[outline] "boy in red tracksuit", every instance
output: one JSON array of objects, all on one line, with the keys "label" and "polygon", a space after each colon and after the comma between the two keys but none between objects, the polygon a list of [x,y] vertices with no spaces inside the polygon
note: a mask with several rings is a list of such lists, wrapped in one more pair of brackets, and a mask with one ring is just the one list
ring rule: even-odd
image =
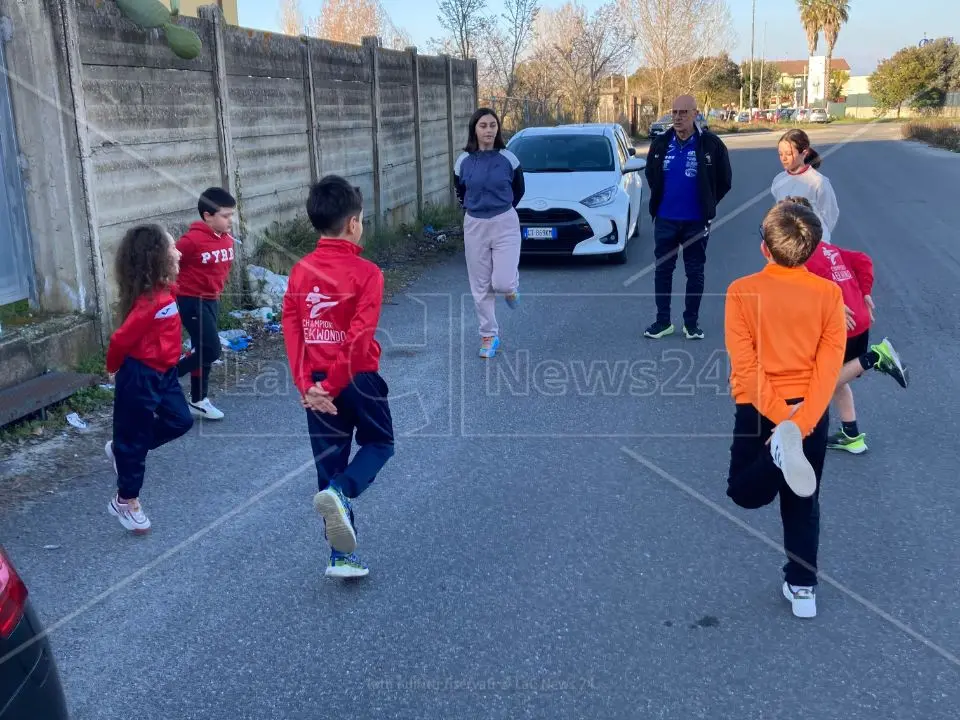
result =
[{"label": "boy in red tracksuit", "polygon": [[[842,423],[840,429],[828,439],[828,447],[858,454],[866,451],[865,434],[860,432],[858,427],[852,390],[849,383],[871,369],[890,375],[903,387],[907,388],[908,374],[890,340],[885,337],[879,344],[869,345],[869,330],[874,318],[874,305],[871,295],[874,278],[872,259],[865,253],[846,249],[821,241],[805,265],[810,272],[836,283],[841,289],[845,308],[848,334],[844,362],[833,399]],[[787,201],[798,203],[812,209],[810,202],[803,197],[787,197]]]},{"label": "boy in red tracksuit", "polygon": [[177,369],[182,339],[182,326],[172,286],[177,276],[179,257],[172,238],[162,227],[150,224],[135,227],[126,233],[118,249],[115,262],[121,323],[111,337],[106,356],[106,368],[115,383],[113,436],[104,449],[117,474],[117,491],[108,506],[108,511],[129,531],[139,534],[149,531],[151,524],[138,501],[144,478],[146,457],[149,452],[185,434],[194,425],[179,383]]},{"label": "boy in red tracksuit", "polygon": [[191,397],[189,405],[192,414],[205,419],[220,420],[225,416],[208,399],[208,388],[211,366],[220,357],[221,349],[218,326],[219,300],[228,280],[235,254],[235,240],[230,234],[237,201],[223,188],[212,187],[206,190],[198,200],[198,210],[202,221],[194,222],[176,244],[181,256],[177,301],[183,323],[191,339],[192,351],[181,359],[178,366],[179,376],[191,374]]},{"label": "boy in red tracksuit", "polygon": [[[386,383],[378,372],[381,349],[374,337],[380,316],[384,283],[381,269],[362,257],[363,209],[361,192],[342,178],[329,175],[312,186],[307,203],[308,215],[320,236],[315,250],[298,262],[291,271],[283,303],[282,326],[292,376],[307,412],[307,421],[318,474],[318,490],[313,503],[324,519],[325,535],[331,547],[331,559],[325,575],[333,577],[361,577],[370,571],[355,555],[356,529],[352,501],[364,492],[394,453],[394,435]],[[359,449],[351,463],[349,459],[354,431]]]}]

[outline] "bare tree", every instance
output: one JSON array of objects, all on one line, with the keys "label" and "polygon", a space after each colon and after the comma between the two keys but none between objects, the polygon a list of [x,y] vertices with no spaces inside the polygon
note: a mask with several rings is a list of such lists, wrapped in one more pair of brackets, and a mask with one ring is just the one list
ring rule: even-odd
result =
[{"label": "bare tree", "polygon": [[602,6],[588,17],[586,10],[579,2],[568,2],[559,9],[546,15],[545,22],[538,24],[541,31],[538,41],[541,57],[545,56],[555,69],[558,88],[575,117],[589,123],[597,112],[602,82],[611,75],[621,73],[632,51],[633,39],[625,25],[620,21],[616,5],[612,3]]},{"label": "bare tree", "polygon": [[307,33],[307,25],[304,18],[299,0],[282,0],[279,7],[280,24],[283,34],[297,36]]},{"label": "bare tree", "polygon": [[486,7],[486,0],[438,0],[438,21],[448,32],[452,39],[451,45],[456,51],[456,55],[465,60],[470,59],[475,56],[478,38],[485,30],[487,23],[487,19],[484,14]]},{"label": "bare tree", "polygon": [[[618,0],[622,17],[634,35],[636,55],[650,72],[656,89],[658,117],[662,115],[666,91],[672,80],[685,92],[691,92],[716,69],[717,59],[727,52],[734,39],[729,8],[726,0]],[[671,77],[681,69],[680,77]]]},{"label": "bare tree", "polygon": [[372,36],[380,37],[386,47],[402,49],[412,44],[408,33],[395,25],[381,4],[378,0],[323,0],[320,16],[307,23],[309,34],[329,40],[359,45],[363,37]]},{"label": "bare tree", "polygon": [[317,22],[315,35],[322,38],[343,43],[360,44],[362,37],[376,35],[379,29],[378,16],[379,9],[375,0],[323,0],[320,16]]},{"label": "bare tree", "polygon": [[[498,20],[489,23],[487,31],[487,44],[486,53],[490,71],[489,79],[503,94],[506,98],[512,98],[516,89],[518,72],[522,58],[534,31],[534,27],[539,11],[539,0],[505,0],[504,12]],[[510,107],[508,99],[506,107]]]}]

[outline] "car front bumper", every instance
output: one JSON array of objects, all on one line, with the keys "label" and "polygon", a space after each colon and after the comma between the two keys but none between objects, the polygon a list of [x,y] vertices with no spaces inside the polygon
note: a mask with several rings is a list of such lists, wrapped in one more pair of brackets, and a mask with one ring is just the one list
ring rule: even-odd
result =
[{"label": "car front bumper", "polygon": [[[520,220],[522,242],[521,255],[553,255],[580,256],[613,254],[624,250],[628,233],[628,199],[621,192],[613,203],[601,207],[589,208],[578,202],[550,201],[542,210],[535,201],[528,205],[521,201],[517,209]],[[635,213],[641,212],[641,208],[636,208]]]}]

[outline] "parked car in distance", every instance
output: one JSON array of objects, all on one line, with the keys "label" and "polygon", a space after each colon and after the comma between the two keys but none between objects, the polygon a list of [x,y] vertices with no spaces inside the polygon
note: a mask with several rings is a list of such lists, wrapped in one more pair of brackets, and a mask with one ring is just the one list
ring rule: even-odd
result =
[{"label": "parked car in distance", "polygon": [[643,171],[647,160],[636,157],[636,151],[619,125],[584,124],[553,127],[534,127],[521,130],[511,138],[507,148],[518,157],[523,170],[526,192],[517,208],[522,234],[521,254],[574,256],[607,255],[613,262],[626,262],[628,241],[639,233],[643,211]]},{"label": "parked car in distance", "polygon": [[801,108],[795,113],[794,120],[797,122],[804,122],[808,121],[810,110],[807,108]]},{"label": "parked car in distance", "polygon": [[815,108],[810,111],[809,122],[814,123],[830,123],[830,118],[826,110],[821,108]]},{"label": "parked car in distance", "polygon": [[664,133],[672,127],[673,121],[672,115],[665,115],[650,125],[648,137],[652,139]]},{"label": "parked car in distance", "polygon": [[750,123],[750,113],[746,111],[738,113],[736,120],[737,123]]},{"label": "parked car in distance", "polygon": [[68,720],[66,701],[58,670],[42,625],[30,602],[27,589],[4,548],[0,545],[0,720]]}]

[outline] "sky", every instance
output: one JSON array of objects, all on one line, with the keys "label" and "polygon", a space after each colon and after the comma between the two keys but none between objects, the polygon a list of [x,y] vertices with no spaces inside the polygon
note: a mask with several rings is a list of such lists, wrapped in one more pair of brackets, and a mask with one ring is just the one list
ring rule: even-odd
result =
[{"label": "sky", "polygon": [[[871,74],[879,61],[905,46],[918,44],[924,37],[953,37],[960,43],[960,0],[912,0],[907,11],[902,0],[850,0],[850,21],[840,33],[834,56],[848,60],[853,76]],[[756,0],[755,56],[772,60],[803,59],[807,57],[806,41],[794,0]],[[396,26],[405,29],[417,46],[425,50],[429,39],[443,35],[444,31],[437,19],[436,1],[431,0],[380,0]],[[275,0],[238,0],[239,22],[243,27],[279,32],[279,2]],[[730,54],[737,62],[750,57],[752,0],[728,0],[737,41]],[[319,15],[321,0],[301,0],[301,6],[306,17]],[[502,7],[502,0],[487,0],[488,10],[498,12]],[[580,0],[589,11],[600,6],[603,0]],[[564,0],[541,0],[541,7],[560,7]],[[410,7],[420,5],[420,18],[413,21]]]}]

